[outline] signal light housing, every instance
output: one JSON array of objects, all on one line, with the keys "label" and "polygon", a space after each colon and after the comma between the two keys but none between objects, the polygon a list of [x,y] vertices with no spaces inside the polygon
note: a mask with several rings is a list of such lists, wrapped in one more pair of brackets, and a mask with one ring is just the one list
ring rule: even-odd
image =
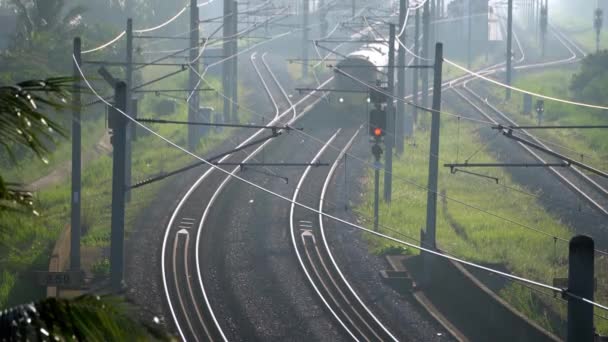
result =
[{"label": "signal light housing", "polygon": [[[386,126],[386,112],[382,110],[375,109],[370,111],[369,118],[369,135],[373,137],[379,138],[385,134]],[[379,130],[379,132],[376,131]]]}]

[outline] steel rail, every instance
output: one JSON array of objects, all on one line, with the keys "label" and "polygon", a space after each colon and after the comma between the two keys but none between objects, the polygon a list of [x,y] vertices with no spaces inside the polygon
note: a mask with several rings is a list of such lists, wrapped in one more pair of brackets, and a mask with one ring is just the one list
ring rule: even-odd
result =
[{"label": "steel rail", "polygon": [[[342,272],[335,259],[331,250],[325,233],[325,229],[323,220],[323,216],[319,213],[318,217],[319,223],[319,229],[321,233],[323,244],[333,266],[343,282],[344,283],[360,305],[379,327],[395,341],[398,341],[391,333],[380,321],[365,304],[357,294],[348,281]],[[319,212],[323,212],[323,208],[326,201],[326,196],[329,185],[334,174],[342,159],[353,144],[355,139],[363,129],[364,125],[362,124],[338,155],[330,170],[329,171],[322,188],[319,203]]]}]

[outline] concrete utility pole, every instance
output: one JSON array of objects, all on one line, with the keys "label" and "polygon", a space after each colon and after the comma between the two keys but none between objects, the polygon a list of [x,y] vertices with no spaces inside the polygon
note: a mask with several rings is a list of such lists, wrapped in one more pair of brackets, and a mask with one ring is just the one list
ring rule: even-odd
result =
[{"label": "concrete utility pole", "polygon": [[[569,257],[568,292],[572,294],[592,301],[594,297],[594,242],[592,238],[580,235],[572,238],[569,244]],[[568,314],[567,337],[567,342],[590,341],[594,341],[594,309],[592,305],[581,300],[567,295],[568,305]]]},{"label": "concrete utility pole", "polygon": [[[127,19],[126,40],[126,96],[127,100],[125,108],[125,112],[129,117],[133,117],[132,89],[133,87],[133,22],[131,18]],[[125,161],[126,166],[125,173],[126,178],[125,182],[127,190],[126,197],[128,203],[131,199],[131,194],[130,189],[131,181],[132,141],[135,136],[134,131],[136,127],[131,127],[127,134]]]},{"label": "concrete utility pole", "polygon": [[320,0],[319,3],[319,14],[318,12],[320,27],[320,37],[326,37],[327,35],[328,28],[327,15],[328,9],[325,9],[325,0]]},{"label": "concrete utility pole", "polygon": [[232,119],[234,123],[237,123],[239,119],[238,116],[238,108],[239,110],[238,101],[238,39],[236,36],[238,33],[238,2],[233,0],[233,5],[232,28],[231,30],[233,35],[235,36],[232,45],[231,52],[234,57],[232,59],[232,75],[231,88],[232,92],[231,96],[232,100],[231,113]]},{"label": "concrete utility pole", "polygon": [[549,3],[545,2],[541,5],[540,16],[540,21],[541,43],[541,54],[544,58],[545,54],[546,40],[546,36],[548,24],[548,4]]},{"label": "concrete utility pole", "polygon": [[[408,0],[400,0],[399,27],[400,33],[402,33],[398,38],[400,43],[398,52],[397,73],[397,80],[398,84],[397,95],[401,99],[405,97],[405,88],[406,76],[405,72],[406,58],[406,52],[404,47],[406,42],[405,20],[408,4]],[[413,123],[411,117],[406,115],[405,106],[404,101],[397,101],[396,124],[396,151],[397,155],[401,155],[404,151],[404,136],[412,136],[413,132]]]},{"label": "concrete utility pole", "polygon": [[[416,56],[420,54],[420,16],[419,14],[420,10],[416,8],[415,19],[415,23],[414,46],[414,54],[415,52],[414,60],[414,64],[419,64],[420,60]],[[413,76],[413,100],[414,104],[419,106],[419,97],[418,93],[419,85],[418,87],[419,79],[419,68],[412,68]],[[413,114],[413,123],[416,124],[418,116],[418,108],[415,106],[412,108]]]},{"label": "concrete utility pole", "polygon": [[80,251],[81,229],[81,132],[81,112],[81,98],[80,94],[81,88],[81,75],[78,66],[82,65],[81,52],[81,40],[78,36],[73,43],[73,53],[76,60],[73,64],[73,76],[76,80],[73,85],[72,116],[72,129],[71,136],[72,140],[71,191],[71,220],[70,269],[73,271],[80,271]]},{"label": "concrete utility pole", "polygon": [[[430,10],[429,1],[424,2],[424,9],[422,21],[423,21],[423,33],[422,56],[425,63],[429,57],[430,31]],[[422,106],[428,108],[428,100],[429,92],[428,94],[429,84],[429,72],[425,68],[420,71],[422,74]]]},{"label": "concrete utility pole", "polygon": [[127,132],[129,124],[129,119],[119,113],[117,109],[124,111],[126,110],[127,100],[127,85],[123,82],[119,82],[115,87],[115,104],[116,108],[110,108],[109,117],[109,126],[112,131],[112,136],[111,140],[113,147],[112,190],[111,235],[110,260],[110,280],[112,290],[117,292],[122,290],[124,282],[124,225],[125,209],[126,179],[125,175],[126,165],[125,161],[127,141]]},{"label": "concrete utility pole", "polygon": [[541,8],[539,7],[541,6],[540,3],[541,0],[534,0],[535,2],[535,26],[535,37],[538,44],[539,35],[540,17]]},{"label": "concrete utility pole", "polygon": [[430,35],[430,45],[428,45],[432,47],[435,44],[436,40],[436,25],[434,21],[436,20],[436,0],[427,0],[430,1],[430,15],[429,19],[430,31],[429,37]]},{"label": "concrete utility pole", "polygon": [[[198,81],[199,61],[194,62],[198,55],[199,51],[198,47],[200,38],[199,35],[199,11],[197,3],[197,0],[190,0],[190,44],[189,57],[191,65],[191,69],[189,71],[189,89],[194,90]],[[198,120],[197,114],[199,109],[200,100],[199,99],[199,91],[194,91],[188,105],[188,122],[194,122]],[[191,152],[195,150],[199,142],[198,140],[197,127],[193,125],[188,125],[188,148]]]},{"label": "concrete utility pole", "polygon": [[[133,88],[133,61],[133,49],[134,51],[133,42],[133,22],[131,18],[127,19],[126,40],[126,78],[125,76],[127,87],[127,109],[126,113],[131,117],[135,117],[135,114],[133,110],[132,97],[133,99],[133,93],[131,89]],[[136,128],[133,124],[130,131],[131,139],[135,141],[137,139],[135,129]]]},{"label": "concrete utility pole", "polygon": [[327,15],[328,9],[325,8],[325,0],[320,0],[319,5],[319,9],[320,9],[318,14],[319,16],[320,28],[320,37],[326,37],[328,32],[328,26]]},{"label": "concrete utility pole", "polygon": [[437,204],[438,182],[439,141],[440,135],[440,120],[441,102],[442,80],[443,48],[442,43],[437,43],[435,49],[434,77],[433,88],[433,95],[430,150],[429,159],[427,210],[425,240],[427,247],[435,249],[436,244],[436,210]]},{"label": "concrete utility pole", "polygon": [[384,199],[386,203],[390,203],[392,196],[392,158],[393,148],[395,141],[395,109],[393,103],[394,90],[395,60],[395,24],[389,24],[389,45],[388,74],[388,79],[387,92],[389,96],[387,100],[386,112],[387,118],[387,133],[385,137],[385,144],[386,148],[385,161],[384,186]]},{"label": "concrete utility pole", "polygon": [[467,65],[468,69],[471,69],[472,65],[472,12],[472,0],[467,0],[468,10],[468,15],[467,36]]},{"label": "concrete utility pole", "polygon": [[[232,92],[230,88],[232,76],[231,73],[232,69],[230,61],[225,61],[222,64],[222,78],[224,98],[223,96],[223,117],[225,123],[231,123],[231,104],[230,100]],[[223,54],[226,58],[231,55],[231,44],[229,39],[233,39],[231,36],[232,25],[231,24],[233,0],[224,0],[223,23]]]},{"label": "concrete utility pole", "polygon": [[[512,78],[512,32],[513,10],[513,0],[508,0],[508,7],[507,30],[507,40],[506,63],[506,84],[510,86]],[[510,100],[511,96],[511,89],[506,87],[506,100]]]},{"label": "concrete utility pole", "polygon": [[[430,55],[431,32],[430,27],[430,22],[431,18],[429,1],[425,1],[423,8],[422,17],[422,47],[420,56],[422,57],[422,61],[428,60]],[[423,107],[429,107],[428,101],[429,93],[428,91],[429,87],[429,73],[427,69],[422,69],[418,72],[421,73],[422,91],[422,99],[421,103]]]},{"label": "concrete utility pole", "polygon": [[309,32],[308,28],[309,18],[309,4],[310,4],[309,0],[303,0],[303,5],[302,28],[302,61],[303,59],[302,68],[302,79],[306,79],[308,72],[308,46]]},{"label": "concrete utility pole", "polygon": [[351,17],[355,17],[356,13],[356,0],[352,0],[351,3]]}]

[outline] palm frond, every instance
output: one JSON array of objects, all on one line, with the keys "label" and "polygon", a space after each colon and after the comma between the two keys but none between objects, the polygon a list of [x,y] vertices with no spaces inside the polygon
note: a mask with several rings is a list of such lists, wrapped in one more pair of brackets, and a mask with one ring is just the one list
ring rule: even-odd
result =
[{"label": "palm frond", "polygon": [[168,341],[173,340],[158,323],[153,322],[151,317],[150,323],[142,322],[135,319],[134,308],[118,297],[85,295],[72,300],[49,298],[38,302],[7,309],[0,313],[0,340],[53,340],[106,341],[136,341],[153,340]]},{"label": "palm frond", "polygon": [[5,211],[21,211],[28,210],[36,214],[37,212],[33,210],[34,202],[34,198],[32,193],[24,188],[23,184],[11,183],[5,183],[2,177],[0,175],[0,212]]},{"label": "palm frond", "polygon": [[19,144],[27,147],[41,157],[49,150],[43,140],[53,140],[54,133],[65,136],[63,128],[40,111],[40,107],[44,106],[57,110],[67,107],[68,88],[73,82],[73,78],[60,77],[43,80],[26,81],[15,85],[0,87],[0,138],[6,146],[12,144]]}]

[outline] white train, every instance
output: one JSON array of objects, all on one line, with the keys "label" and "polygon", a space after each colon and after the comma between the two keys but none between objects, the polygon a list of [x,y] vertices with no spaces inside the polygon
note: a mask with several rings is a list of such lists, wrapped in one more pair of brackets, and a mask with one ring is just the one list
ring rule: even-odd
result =
[{"label": "white train", "polygon": [[370,43],[355,51],[348,54],[345,59],[336,64],[335,77],[335,89],[338,91],[343,90],[345,93],[350,92],[368,92],[369,88],[367,85],[376,85],[378,80],[383,83],[387,80],[388,53],[389,51],[388,44],[376,43]]}]

